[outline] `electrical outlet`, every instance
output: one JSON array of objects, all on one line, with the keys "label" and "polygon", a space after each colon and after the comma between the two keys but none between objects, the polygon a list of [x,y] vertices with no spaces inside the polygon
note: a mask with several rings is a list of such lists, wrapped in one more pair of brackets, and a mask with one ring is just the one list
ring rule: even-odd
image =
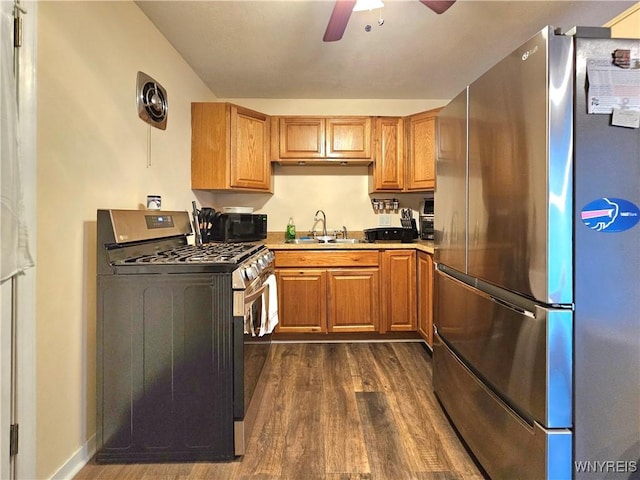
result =
[{"label": "electrical outlet", "polygon": [[391,215],[389,214],[380,214],[379,217],[379,226],[390,226],[391,224]]}]

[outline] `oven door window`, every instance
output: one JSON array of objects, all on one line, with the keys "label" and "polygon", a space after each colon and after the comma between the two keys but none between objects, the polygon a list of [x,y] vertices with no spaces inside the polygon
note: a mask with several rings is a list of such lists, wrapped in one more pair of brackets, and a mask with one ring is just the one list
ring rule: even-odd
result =
[{"label": "oven door window", "polygon": [[264,304],[265,297],[268,298],[269,290],[268,286],[263,283],[263,279],[259,277],[252,282],[245,292],[244,297],[244,332],[249,335],[256,336],[261,336],[265,334],[266,324],[262,326],[263,313],[266,321],[266,311],[263,312],[263,308],[267,308]]},{"label": "oven door window", "polygon": [[245,305],[245,331],[251,335],[259,335],[261,327],[263,306],[263,296],[258,294],[257,298],[250,303]]},{"label": "oven door window", "polygon": [[257,289],[258,295],[250,295],[254,299],[245,304],[245,328],[249,324],[253,330],[248,331],[256,333],[246,333],[244,336],[244,350],[243,354],[244,362],[244,404],[245,414],[252,398],[270,349],[271,335],[268,334],[260,336],[263,310],[265,307],[263,299],[268,295],[268,287],[264,286],[265,290],[261,288]]}]

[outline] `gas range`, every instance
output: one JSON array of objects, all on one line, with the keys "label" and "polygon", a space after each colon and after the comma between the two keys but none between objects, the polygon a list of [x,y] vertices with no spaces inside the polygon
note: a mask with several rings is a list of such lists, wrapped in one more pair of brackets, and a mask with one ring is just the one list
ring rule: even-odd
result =
[{"label": "gas range", "polygon": [[238,280],[234,284],[243,279],[250,280],[272,261],[273,254],[261,243],[208,243],[200,245],[190,245],[188,239],[192,233],[191,225],[188,213],[179,211],[101,210],[98,214],[98,243],[103,249],[99,248],[98,272],[106,274],[205,273],[228,273],[237,271]]},{"label": "gas range", "polygon": [[96,334],[98,395],[97,401],[96,462],[102,463],[177,461],[211,461],[230,460],[244,454],[261,397],[262,371],[269,358],[270,334],[277,323],[277,292],[273,264],[274,254],[260,243],[220,243],[191,244],[192,228],[189,214],[185,211],[97,210],[97,295]]}]

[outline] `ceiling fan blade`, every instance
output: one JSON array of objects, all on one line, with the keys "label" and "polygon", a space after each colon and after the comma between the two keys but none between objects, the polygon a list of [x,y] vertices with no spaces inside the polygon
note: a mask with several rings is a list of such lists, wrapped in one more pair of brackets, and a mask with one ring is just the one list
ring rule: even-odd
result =
[{"label": "ceiling fan blade", "polygon": [[438,14],[442,14],[444,12],[455,3],[455,0],[420,0],[420,2],[429,8],[433,11]]},{"label": "ceiling fan blade", "polygon": [[356,2],[356,0],[336,0],[336,2],[327,26],[323,39],[323,41],[328,42],[340,40],[343,35]]}]

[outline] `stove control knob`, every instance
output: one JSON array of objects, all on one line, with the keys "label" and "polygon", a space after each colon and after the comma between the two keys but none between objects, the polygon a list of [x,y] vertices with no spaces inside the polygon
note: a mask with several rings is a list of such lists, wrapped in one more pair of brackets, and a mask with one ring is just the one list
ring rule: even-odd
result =
[{"label": "stove control knob", "polygon": [[251,270],[252,270],[254,277],[252,278],[257,278],[259,275],[260,271],[256,264],[255,264],[251,266]]},{"label": "stove control knob", "polygon": [[244,275],[246,279],[250,281],[258,277],[258,272],[254,267],[253,265],[250,266],[245,268],[244,271]]},{"label": "stove control knob", "polygon": [[248,268],[243,268],[241,272],[245,280],[250,280],[248,270]]}]

